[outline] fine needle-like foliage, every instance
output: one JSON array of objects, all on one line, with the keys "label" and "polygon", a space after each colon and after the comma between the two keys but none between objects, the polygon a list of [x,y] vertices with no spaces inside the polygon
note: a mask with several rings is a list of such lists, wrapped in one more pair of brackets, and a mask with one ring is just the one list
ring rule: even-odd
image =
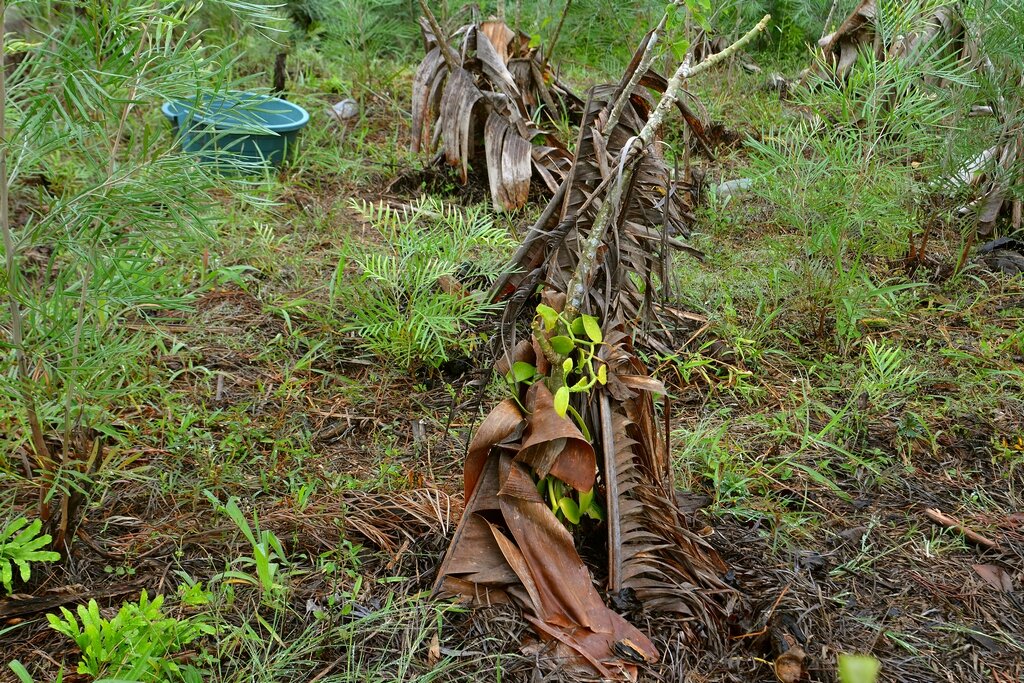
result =
[{"label": "fine needle-like foliage", "polygon": [[[18,428],[9,432],[8,451],[24,453],[39,484],[39,514],[53,532],[55,548],[66,549],[94,474],[107,463],[120,436],[114,424],[121,401],[128,393],[145,394],[144,378],[131,369],[144,361],[157,338],[132,332],[188,305],[189,297],[203,283],[195,277],[220,209],[209,194],[217,184],[210,171],[174,149],[171,131],[157,110],[164,99],[190,99],[231,86],[229,54],[203,44],[191,24],[203,3],[114,1],[23,3],[18,7],[36,30],[14,46],[21,60],[7,76],[5,152],[12,205],[4,226],[6,263],[0,294],[8,304],[1,324],[18,332],[0,351],[17,371],[0,374],[0,393],[9,404],[21,406]],[[227,10],[250,17],[254,23],[269,19],[258,5],[225,1]]]},{"label": "fine needle-like foliage", "polygon": [[367,219],[374,233],[367,243],[351,243],[347,248],[347,258],[339,264],[338,278],[344,277],[347,264],[354,270],[354,286],[335,278],[338,301],[354,318],[345,330],[357,333],[366,349],[411,371],[424,366],[434,370],[455,354],[465,354],[473,349],[471,329],[496,307],[485,301],[483,293],[472,291],[469,287],[487,283],[499,269],[502,256],[512,242],[481,206],[459,209],[425,197],[412,206],[395,209],[382,205],[355,202],[351,205]]}]

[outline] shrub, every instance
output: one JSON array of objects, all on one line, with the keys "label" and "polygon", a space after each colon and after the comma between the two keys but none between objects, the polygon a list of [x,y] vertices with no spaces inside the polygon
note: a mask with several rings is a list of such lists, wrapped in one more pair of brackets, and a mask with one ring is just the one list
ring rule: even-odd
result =
[{"label": "shrub", "polygon": [[95,600],[90,600],[88,606],[78,606],[78,620],[68,608],[61,608],[63,619],[51,614],[47,615],[51,628],[72,639],[81,650],[82,656],[77,669],[78,673],[140,682],[178,680],[188,677],[195,680],[195,671],[190,667],[182,667],[170,657],[203,635],[215,633],[215,629],[198,618],[178,619],[165,616],[162,611],[163,596],[158,595],[151,601],[143,590],[138,603],[125,603],[113,619],[104,619]]},{"label": "shrub", "polygon": [[[364,347],[380,357],[393,361],[412,371],[422,366],[437,368],[455,351],[466,352],[474,345],[463,334],[493,309],[480,295],[465,288],[466,283],[485,281],[497,272],[512,244],[505,231],[497,227],[482,208],[457,209],[425,198],[407,210],[398,211],[382,206],[354,204],[371,224],[379,237],[372,245],[348,246],[348,261],[355,271],[356,283],[334,288],[337,297],[354,319],[344,328],[362,337]],[[344,258],[335,280],[337,285],[345,270]]]}]

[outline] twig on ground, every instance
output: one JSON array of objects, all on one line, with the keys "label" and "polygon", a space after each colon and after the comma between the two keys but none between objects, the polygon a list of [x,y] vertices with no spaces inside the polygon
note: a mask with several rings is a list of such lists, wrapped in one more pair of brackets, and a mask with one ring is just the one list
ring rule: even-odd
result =
[{"label": "twig on ground", "polygon": [[968,540],[991,549],[995,549],[1000,547],[998,542],[988,538],[973,530],[964,525],[964,523],[934,508],[928,508],[923,512],[927,517],[938,524],[961,532]]},{"label": "twig on ground", "polygon": [[780,593],[770,609],[769,609],[765,615],[765,626],[756,632],[751,632],[738,636],[733,637],[734,640],[739,640],[747,638],[760,636],[767,632],[771,618],[783,598],[789,590],[791,586],[787,585]]}]

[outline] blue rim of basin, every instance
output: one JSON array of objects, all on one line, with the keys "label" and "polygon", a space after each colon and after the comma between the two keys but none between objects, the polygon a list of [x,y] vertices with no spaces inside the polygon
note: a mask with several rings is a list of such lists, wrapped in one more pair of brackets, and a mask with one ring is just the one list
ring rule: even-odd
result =
[{"label": "blue rim of basin", "polygon": [[[205,94],[200,97],[198,107],[196,100],[177,99],[164,102],[161,108],[162,113],[174,126],[179,127],[191,116],[191,122],[210,126],[216,130],[233,130],[246,129],[253,134],[281,134],[296,131],[304,127],[310,119],[309,113],[301,106],[280,98],[242,91],[228,91],[222,94]],[[273,109],[268,111],[265,105],[270,105]]]}]

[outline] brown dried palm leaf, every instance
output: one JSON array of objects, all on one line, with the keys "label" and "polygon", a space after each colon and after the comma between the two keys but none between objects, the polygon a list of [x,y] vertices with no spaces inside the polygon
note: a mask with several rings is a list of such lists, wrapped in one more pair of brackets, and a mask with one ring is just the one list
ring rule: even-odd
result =
[{"label": "brown dried palm leaf", "polygon": [[608,587],[610,594],[621,596],[623,602],[634,596],[649,611],[675,613],[692,641],[703,639],[720,646],[728,600],[734,593],[721,579],[728,569],[711,546],[690,531],[675,501],[674,479],[666,443],[660,436],[652,395],[664,391],[631,350],[628,336],[621,326],[608,334],[605,356],[610,368],[608,387],[598,395],[596,402],[602,455],[602,475],[606,493],[608,529]]},{"label": "brown dried palm leaf", "polygon": [[[636,661],[621,653],[630,653],[643,661],[656,661],[658,653],[647,637],[604,604],[576,550],[574,539],[538,493],[532,472],[539,466],[580,488],[592,488],[597,467],[593,449],[570,420],[556,414],[544,382],[536,383],[520,397],[526,410],[512,399],[500,403],[479,428],[469,448],[466,466],[466,507],[438,573],[436,595],[458,597],[482,604],[511,602],[519,606],[542,639],[548,642],[559,666],[599,675],[604,680],[636,680]],[[519,359],[533,359],[530,345],[520,348]]]},{"label": "brown dried palm leaf", "polygon": [[[670,251],[684,250],[701,257],[680,240],[690,234],[697,189],[691,175],[670,170],[658,143],[648,148],[636,167],[614,230],[609,232],[603,256],[603,285],[590,288],[589,301],[584,310],[604,319],[617,318],[633,323],[645,345],[666,353],[677,347],[677,331],[691,332],[704,319],[661,304],[653,291],[660,282],[664,287]],[[571,173],[520,247],[505,273],[498,277],[490,294],[496,299],[510,299],[508,320],[516,316],[539,281],[563,292],[577,266],[581,244],[589,233],[604,193],[618,171],[618,160],[624,147],[644,126],[653,104],[642,86],[630,94],[614,128],[604,133],[611,107],[635,72],[628,70],[619,84],[592,87],[584,112]],[[705,138],[699,118],[683,105],[679,106],[697,141]],[[665,79],[650,72],[638,81],[657,92],[665,89]],[[640,49],[631,66],[634,71],[639,63]]]},{"label": "brown dried palm leaf", "polygon": [[1015,177],[1019,176],[1024,158],[1024,144],[1018,134],[1008,131],[1001,136],[1000,142],[975,156],[948,180],[948,186],[954,190],[965,187],[977,198],[962,208],[960,214],[974,216],[977,235],[990,236],[1001,216],[1009,214],[1010,227],[1015,231],[1022,226],[1021,201],[1013,199],[1011,191]]},{"label": "brown dried palm leaf", "polygon": [[873,51],[878,59],[897,59],[919,60],[926,54],[936,53],[949,54],[963,49],[962,41],[963,25],[957,9],[951,5],[944,5],[934,8],[922,7],[930,13],[920,17],[920,28],[906,36],[895,36],[889,45],[883,42],[878,30],[879,12],[876,0],[862,0],[834,32],[823,37],[819,42],[821,52],[812,68],[805,72],[803,78],[805,83],[810,76],[833,79],[838,82],[845,81],[853,68],[861,51],[868,50]]},{"label": "brown dried palm leaf", "polygon": [[541,108],[554,117],[554,111],[571,110],[578,100],[542,69],[537,51],[529,47],[529,39],[513,31],[501,21],[462,26],[452,37],[461,40],[458,54],[449,46],[451,38],[439,41],[427,19],[421,21],[427,51],[414,76],[412,100],[412,151],[434,150],[440,144],[445,162],[458,169],[461,182],[467,183],[469,168],[481,147],[493,203],[497,210],[517,209],[526,204],[534,173],[550,192],[554,192],[569,170],[573,157],[554,135],[532,124]]},{"label": "brown dried palm leaf", "polygon": [[279,531],[298,532],[300,536],[316,539],[324,547],[336,546],[339,518],[345,535],[353,539],[357,537],[385,552],[394,553],[403,545],[421,544],[427,538],[442,538],[447,536],[461,512],[460,503],[445,492],[434,488],[420,488],[407,491],[383,493],[357,489],[346,491],[337,496],[321,497],[316,504],[296,515],[293,507],[261,511],[260,520]]}]

